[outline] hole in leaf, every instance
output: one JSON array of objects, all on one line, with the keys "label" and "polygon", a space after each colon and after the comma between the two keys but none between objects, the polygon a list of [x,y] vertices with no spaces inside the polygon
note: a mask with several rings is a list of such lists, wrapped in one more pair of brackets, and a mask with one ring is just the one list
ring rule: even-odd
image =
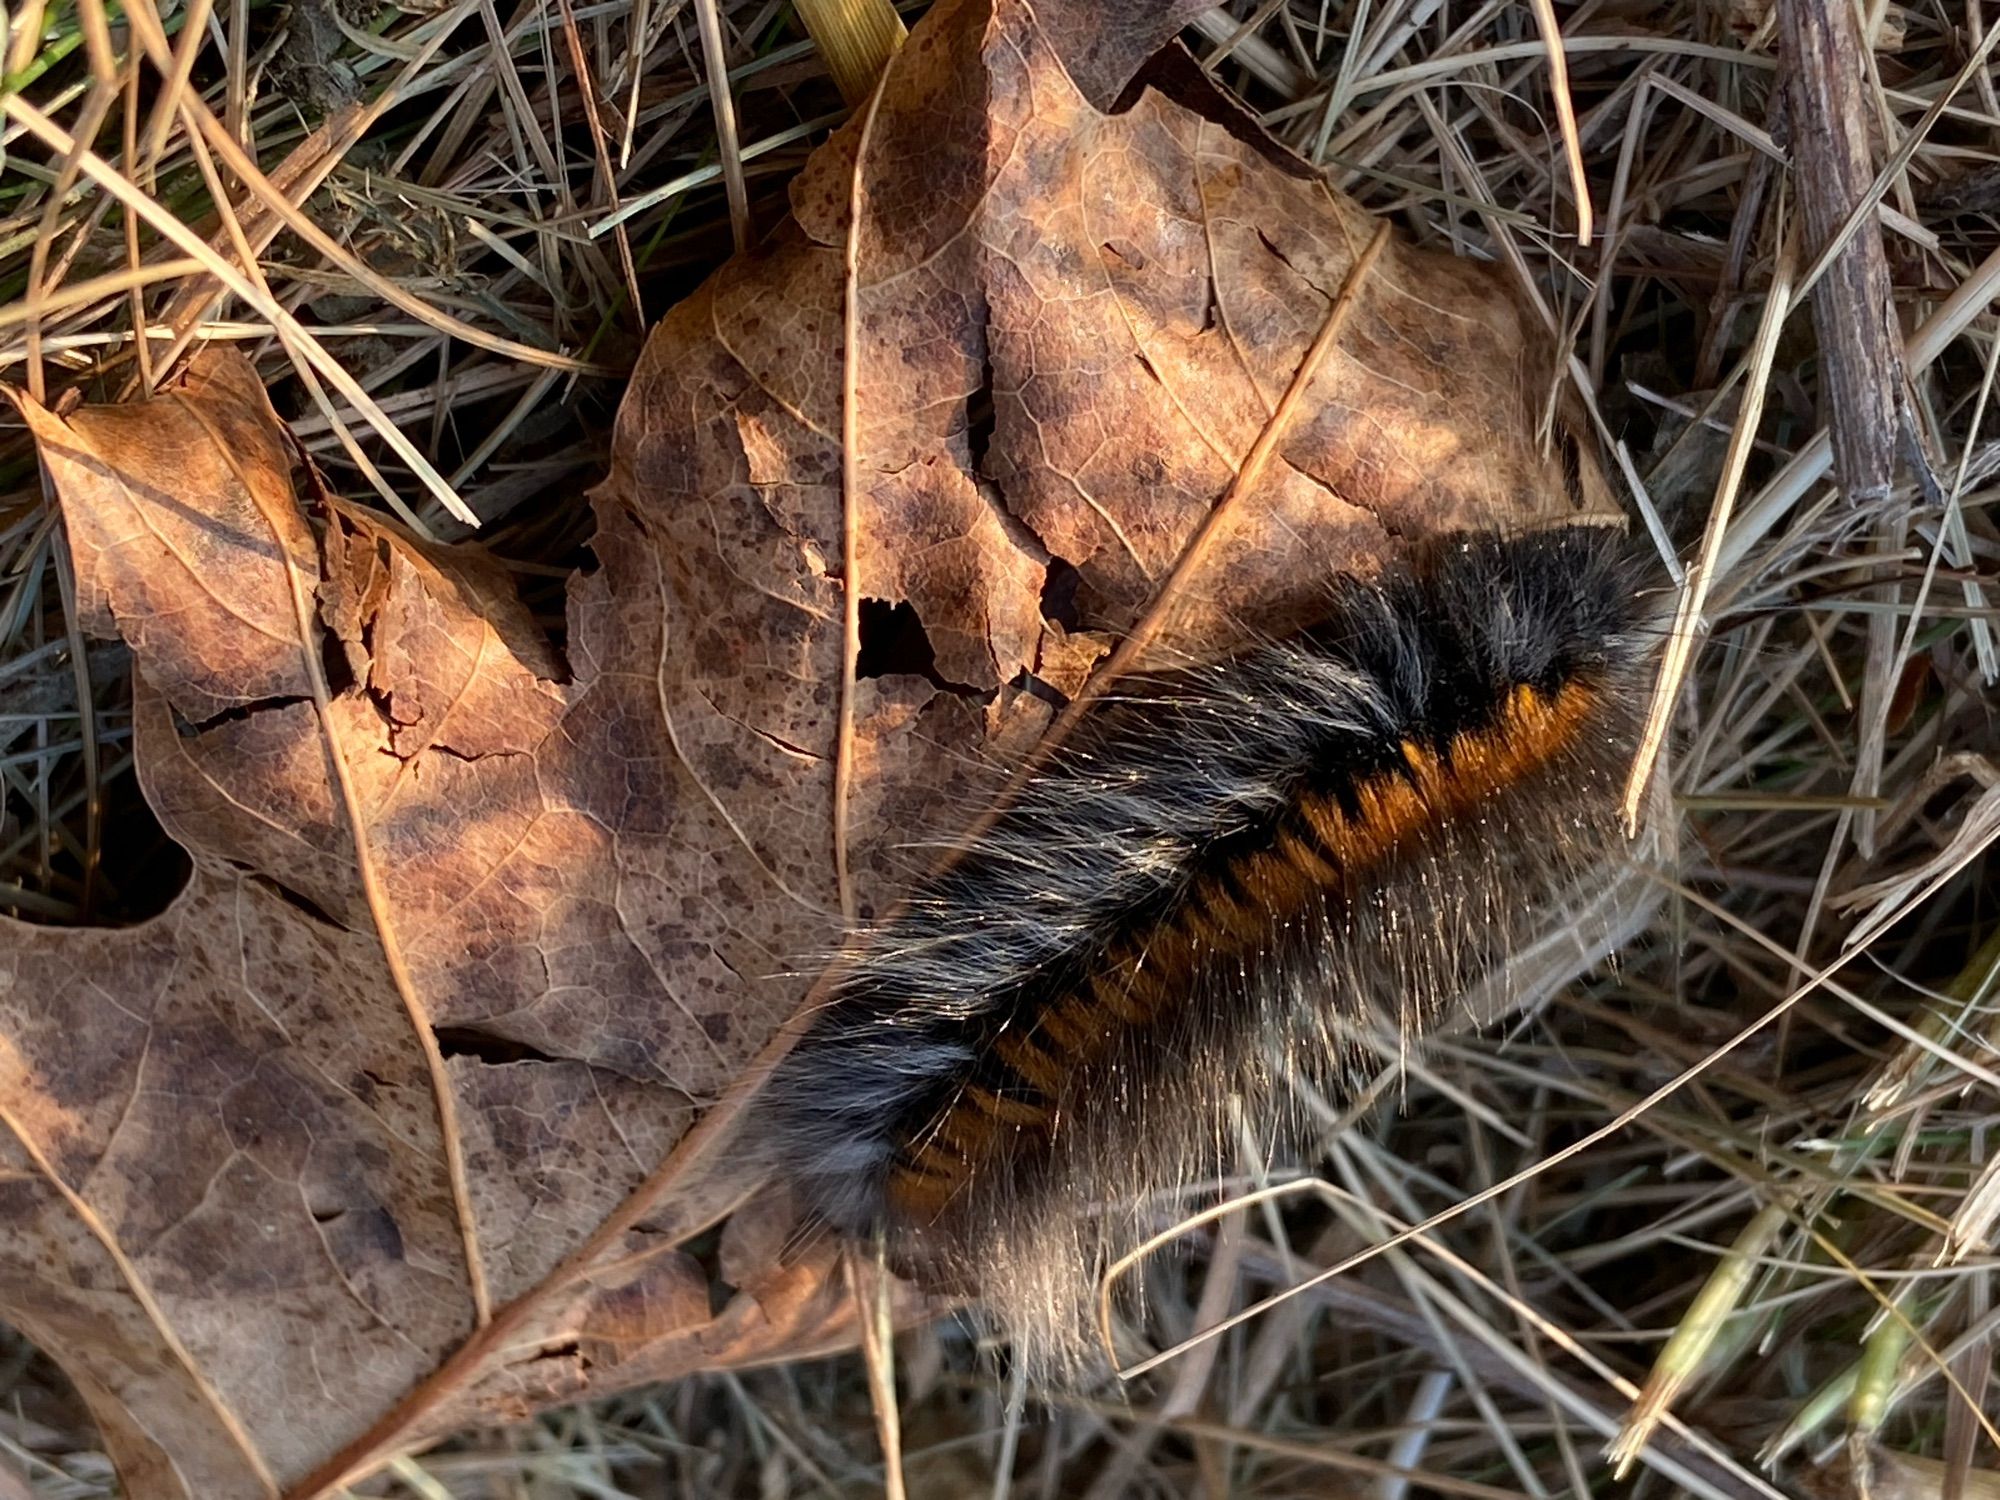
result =
[{"label": "hole in leaf", "polygon": [[337,698],[355,685],[355,676],[344,644],[332,629],[320,628],[319,639],[322,668],[327,683],[329,698]]},{"label": "hole in leaf", "polygon": [[916,610],[908,601],[894,602],[864,597],[859,608],[860,643],[856,663],[856,679],[875,678],[894,674],[935,675],[935,652]]},{"label": "hole in leaf", "polygon": [[722,1226],[717,1225],[681,1243],[678,1250],[699,1266],[706,1279],[710,1316],[719,1316],[740,1289],[723,1277],[721,1266],[721,1248]]},{"label": "hole in leaf", "polygon": [[171,710],[175,728],[180,738],[193,738],[230,723],[245,722],[259,714],[312,702],[307,695],[280,695],[237,705],[200,720],[189,719],[176,708]]},{"label": "hole in leaf", "polygon": [[575,679],[568,653],[567,590],[572,577],[587,577],[599,571],[600,561],[586,540],[564,550],[554,564],[501,559],[518,602],[554,656],[555,681],[566,686]]},{"label": "hole in leaf", "polygon": [[1040,599],[1040,612],[1044,618],[1060,625],[1067,631],[1075,631],[1081,627],[1081,613],[1078,601],[1078,595],[1082,580],[1078,568],[1062,557],[1052,557],[1047,567]]},{"label": "hole in leaf", "polygon": [[970,471],[975,475],[991,477],[988,462],[989,454],[997,423],[997,410],[994,398],[994,374],[989,343],[983,352],[979,387],[967,397],[965,413],[966,435]]},{"label": "hole in leaf", "polygon": [[526,1062],[555,1062],[555,1058],[524,1042],[472,1026],[446,1026],[436,1028],[434,1032],[443,1058],[468,1057],[490,1065],[505,1065]]}]

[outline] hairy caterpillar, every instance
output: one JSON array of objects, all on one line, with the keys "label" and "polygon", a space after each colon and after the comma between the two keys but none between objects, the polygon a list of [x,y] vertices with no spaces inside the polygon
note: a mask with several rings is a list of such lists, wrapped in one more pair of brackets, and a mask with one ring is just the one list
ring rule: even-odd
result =
[{"label": "hairy caterpillar", "polygon": [[1644,683],[1636,573],[1622,537],[1575,526],[1508,539],[1484,533],[1439,537],[1377,581],[1336,580],[1323,616],[1311,629],[1216,664],[1122,680],[962,858],[923,884],[902,912],[869,934],[772,1086],[766,1139],[816,1219],[850,1235],[883,1234],[897,1263],[983,1302],[1034,1369],[1062,1375],[1091,1360],[1090,1308],[1102,1266],[1153,1228],[1143,1200],[1233,1162],[1232,1105],[1261,1127],[1282,1124],[1281,1063],[1325,1084],[1340,1081],[1343,1025],[1378,1014],[1412,1035],[1530,935],[1540,908],[1622,853],[1616,803],[1636,736]]}]

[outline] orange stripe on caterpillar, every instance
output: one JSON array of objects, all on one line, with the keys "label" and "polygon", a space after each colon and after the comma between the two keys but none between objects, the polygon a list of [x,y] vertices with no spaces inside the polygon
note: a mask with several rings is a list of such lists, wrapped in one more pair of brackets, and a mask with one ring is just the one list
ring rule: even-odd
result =
[{"label": "orange stripe on caterpillar", "polygon": [[934,1134],[969,1166],[985,1158],[1001,1128],[996,1120],[968,1107],[961,1101],[942,1115],[934,1129]]},{"label": "orange stripe on caterpillar", "polygon": [[1206,882],[1202,882],[1172,920],[1173,929],[1185,937],[1189,957],[1198,955],[1210,957],[1235,950],[1241,945],[1233,940],[1234,935],[1228,926],[1218,918],[1213,897]]},{"label": "orange stripe on caterpillar", "polygon": [[1122,1024],[1138,1024],[1150,1020],[1164,996],[1164,983],[1156,966],[1148,965],[1142,952],[1086,979],[1085,985],[1093,1002],[1110,1018]]},{"label": "orange stripe on caterpillar", "polygon": [[1240,861],[1236,869],[1236,880],[1241,889],[1268,910],[1288,911],[1297,909],[1317,889],[1331,883],[1337,872],[1299,845],[1299,858],[1280,848],[1259,851]]},{"label": "orange stripe on caterpillar", "polygon": [[1028,1036],[1019,1029],[1003,1032],[994,1045],[994,1052],[1009,1068],[1037,1090],[1053,1096],[1060,1090],[1068,1075],[1068,1069],[1063,1062],[1048,1055]]},{"label": "orange stripe on caterpillar", "polygon": [[963,1089],[952,1106],[928,1130],[922,1145],[905,1156],[892,1171],[888,1185],[889,1198],[901,1213],[913,1218],[935,1217],[969,1181],[980,1163],[989,1159],[998,1144],[1026,1129],[1045,1135],[1053,1123],[1053,1110],[973,1085]]},{"label": "orange stripe on caterpillar", "polygon": [[969,1085],[961,1096],[965,1106],[974,1108],[1005,1125],[1021,1128],[1045,1128],[1050,1121],[1052,1113],[1046,1108],[1018,1099],[1012,1099],[977,1085]]},{"label": "orange stripe on caterpillar", "polygon": [[1038,1033],[1052,1042],[1061,1055],[1073,1055],[1087,1051],[1093,1046],[1099,1023],[1090,1002],[1073,993],[1043,1010],[1038,1022]]},{"label": "orange stripe on caterpillar", "polygon": [[1295,869],[1308,881],[1322,885],[1331,884],[1338,876],[1338,868],[1322,857],[1323,851],[1314,848],[1307,835],[1296,829],[1282,829],[1277,833],[1273,853]]},{"label": "orange stripe on caterpillar", "polygon": [[956,1195],[967,1186],[971,1178],[969,1166],[949,1174],[935,1174],[898,1164],[891,1172],[885,1188],[888,1204],[904,1219],[914,1222],[928,1222],[942,1215]]},{"label": "orange stripe on caterpillar", "polygon": [[1270,928],[1270,910],[1238,895],[1229,871],[1224,869],[1198,882],[1190,904],[1192,908],[1203,912],[1218,921],[1225,937],[1237,940],[1233,945],[1224,940],[1215,945],[1225,949],[1250,947]]},{"label": "orange stripe on caterpillar", "polygon": [[898,1211],[913,1219],[936,1218],[958,1192],[967,1186],[989,1143],[980,1131],[967,1129],[953,1111],[936,1120],[898,1155],[886,1183],[887,1196]]},{"label": "orange stripe on caterpillar", "polygon": [[1523,683],[1513,688],[1492,725],[1453,737],[1443,755],[1406,741],[1402,748],[1407,775],[1369,777],[1352,788],[1359,812],[1350,816],[1330,795],[1303,799],[1299,811],[1318,843],[1346,870],[1361,872],[1378,863],[1419,828],[1436,819],[1460,816],[1539,768],[1570,742],[1596,705],[1596,694],[1581,684],[1570,682],[1550,697]]}]

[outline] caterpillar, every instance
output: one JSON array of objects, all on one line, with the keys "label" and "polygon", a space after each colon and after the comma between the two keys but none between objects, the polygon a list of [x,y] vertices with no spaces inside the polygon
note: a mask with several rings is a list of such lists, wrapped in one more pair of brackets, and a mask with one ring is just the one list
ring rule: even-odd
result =
[{"label": "caterpillar", "polygon": [[898,913],[865,934],[768,1090],[764,1142],[815,1222],[852,1237],[880,1235],[900,1268],[981,1304],[1039,1377],[1068,1378],[1097,1362],[1092,1310],[1103,1266],[1155,1228],[1156,1195],[1225,1170],[1235,1159],[1233,1117],[1276,1131],[1286,1123],[1286,1069],[1331,1088],[1343,1079],[1355,1023],[1384,1017],[1410,1038],[1530,936],[1543,909],[1624,851],[1616,805],[1637,736],[1645,682],[1639,572],[1626,539],[1598,527],[1566,527],[1514,537],[1470,532],[1435,538],[1375,580],[1338,577],[1312,626],[1218,662],[1120,678],[962,856],[921,883]]}]

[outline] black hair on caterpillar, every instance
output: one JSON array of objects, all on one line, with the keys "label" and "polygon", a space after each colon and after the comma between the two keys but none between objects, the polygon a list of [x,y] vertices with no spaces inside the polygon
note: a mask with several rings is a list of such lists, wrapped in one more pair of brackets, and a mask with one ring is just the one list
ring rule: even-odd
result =
[{"label": "black hair on caterpillar", "polygon": [[1532,935],[1544,907],[1623,854],[1617,803],[1636,738],[1645,687],[1637,576],[1623,537],[1576,526],[1505,539],[1485,533],[1440,537],[1372,583],[1340,578],[1318,624],[1215,664],[1121,679],[957,862],[926,880],[896,916],[869,932],[771,1086],[765,1140],[816,1220],[853,1236],[883,1235],[893,1261],[932,1283],[976,1296],[1038,1376],[1072,1376],[1092,1363],[1094,1290],[1105,1265],[1154,1229],[1146,1199],[1233,1163],[1232,1107],[1260,1126],[1283,1124],[1282,1067],[1337,1084],[1343,1026],[1384,1013],[1409,1036]]}]

